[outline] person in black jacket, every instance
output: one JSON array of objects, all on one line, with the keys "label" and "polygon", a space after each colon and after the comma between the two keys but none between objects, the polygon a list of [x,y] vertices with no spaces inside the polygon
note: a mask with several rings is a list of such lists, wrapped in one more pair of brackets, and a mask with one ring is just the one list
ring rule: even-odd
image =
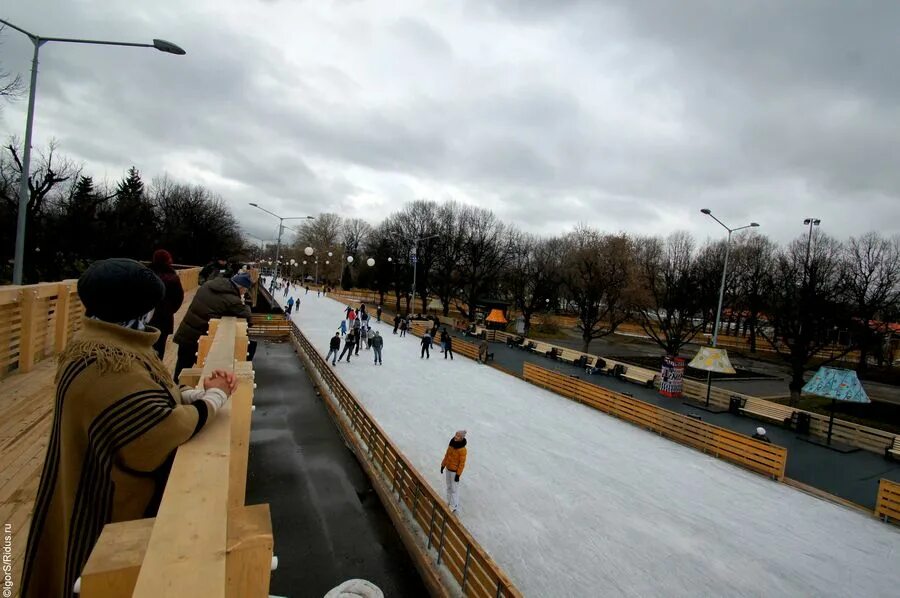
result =
[{"label": "person in black jacket", "polygon": [[421,350],[420,359],[425,358],[430,359],[430,350],[432,342],[432,338],[430,334],[426,331],[423,335],[421,341]]},{"label": "person in black jacket", "polygon": [[382,311],[382,305],[380,304],[379,303],[376,309],[376,313],[377,321],[381,323]]},{"label": "person in black jacket", "polygon": [[401,320],[399,315],[395,315],[393,321],[394,326],[393,327],[393,334],[397,334],[398,329]]},{"label": "person in black jacket", "polygon": [[225,258],[216,258],[204,267],[199,274],[199,284],[202,285],[211,280],[222,277],[228,278],[229,267]]},{"label": "person in black jacket", "polygon": [[163,360],[168,337],[174,332],[174,315],[180,308],[184,299],[184,291],[179,277],[172,267],[172,257],[170,253],[162,248],[154,252],[150,269],[163,281],[165,288],[165,295],[155,308],[148,325],[160,330],[160,336],[153,346],[160,359]]},{"label": "person in black jacket", "polygon": [[350,358],[353,353],[356,341],[356,337],[357,331],[352,330],[345,336],[345,342],[344,347],[337,360],[339,361],[342,360],[345,354],[347,355],[347,363],[350,363]]},{"label": "person in black jacket", "polygon": [[451,335],[447,334],[446,329],[442,332],[445,336],[443,342],[444,350],[444,354],[445,360],[449,354],[450,360],[453,360],[452,339]]},{"label": "person in black jacket", "polygon": [[252,279],[248,273],[240,273],[231,278],[214,278],[199,288],[173,339],[178,345],[178,356],[173,380],[177,382],[182,369],[192,367],[195,362],[200,337],[208,332],[210,319],[231,316],[245,319],[249,322],[251,318],[250,306],[243,304],[243,296],[252,286]]},{"label": "person in black jacket", "polygon": [[382,359],[383,339],[378,331],[375,331],[373,336],[371,340],[371,345],[374,352],[374,363],[377,365],[382,365]]},{"label": "person in black jacket", "polygon": [[340,332],[336,332],[333,338],[331,338],[329,351],[325,358],[326,363],[330,357],[332,360],[332,365],[336,365],[336,359],[341,346]]}]

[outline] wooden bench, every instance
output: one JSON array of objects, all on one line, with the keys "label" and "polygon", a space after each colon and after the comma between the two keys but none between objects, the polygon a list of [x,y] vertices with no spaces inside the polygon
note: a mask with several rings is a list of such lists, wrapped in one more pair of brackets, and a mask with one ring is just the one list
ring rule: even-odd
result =
[{"label": "wooden bench", "polygon": [[745,406],[739,410],[742,414],[776,423],[780,425],[784,425],[791,420],[794,410],[779,404],[762,400],[748,401]]},{"label": "wooden bench", "polygon": [[537,346],[535,342],[531,341],[529,341],[529,342],[525,344],[520,346],[521,349],[526,350],[530,352],[535,350]]},{"label": "wooden bench", "polygon": [[885,449],[885,456],[886,458],[900,461],[900,436],[895,436],[892,441],[890,445]]},{"label": "wooden bench", "polygon": [[649,388],[653,387],[656,374],[652,372],[646,372],[629,368],[628,367],[621,377],[627,381],[633,383]]},{"label": "wooden bench", "polygon": [[575,365],[583,356],[581,353],[570,349],[563,348],[558,354],[558,360],[566,362]]}]

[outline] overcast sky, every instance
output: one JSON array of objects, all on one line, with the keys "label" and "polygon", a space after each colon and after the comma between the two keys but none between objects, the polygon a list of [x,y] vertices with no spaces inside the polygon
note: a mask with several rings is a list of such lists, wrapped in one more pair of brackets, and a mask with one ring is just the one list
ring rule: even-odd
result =
[{"label": "overcast sky", "polygon": [[[706,206],[732,227],[756,220],[771,237],[783,242],[803,232],[803,217],[821,217],[823,230],[842,237],[871,230],[900,233],[900,52],[897,40],[900,3],[887,1],[678,1],[464,0],[437,2],[258,0],[6,0],[0,16],[38,34],[136,41],[162,37],[185,47],[182,58],[150,50],[49,44],[42,47],[34,145],[54,139],[96,179],[118,179],[133,163],[148,177],[167,172],[176,179],[206,184],[228,200],[247,233],[269,239],[277,223],[246,203],[254,201],[286,217],[332,211],[374,222],[411,199],[458,200],[487,207],[526,230],[554,235],[581,221],[608,231],[659,233],[686,228],[702,239],[724,232],[698,211]],[[6,29],[0,50],[2,68],[28,76],[32,46],[23,35]],[[0,135],[23,135],[25,101],[2,107]]]}]

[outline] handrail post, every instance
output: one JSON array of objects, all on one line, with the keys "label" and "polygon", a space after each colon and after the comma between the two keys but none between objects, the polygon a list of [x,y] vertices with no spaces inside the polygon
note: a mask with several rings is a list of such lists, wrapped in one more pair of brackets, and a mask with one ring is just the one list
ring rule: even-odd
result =
[{"label": "handrail post", "polygon": [[437,560],[437,564],[440,565],[442,554],[444,542],[447,519],[446,514],[443,515],[443,520],[439,545],[438,550]]},{"label": "handrail post", "polygon": [[419,495],[420,487],[417,479],[416,484],[412,512],[414,521],[415,521],[417,509],[417,504]]},{"label": "handrail post", "polygon": [[466,542],[466,554],[463,573],[462,590],[464,595],[467,581],[468,568],[470,560],[471,548],[471,544],[468,542]]},{"label": "handrail post", "polygon": [[429,527],[428,538],[427,548],[430,550],[433,531],[433,528],[436,510],[436,503],[432,502],[432,510],[431,519]]}]

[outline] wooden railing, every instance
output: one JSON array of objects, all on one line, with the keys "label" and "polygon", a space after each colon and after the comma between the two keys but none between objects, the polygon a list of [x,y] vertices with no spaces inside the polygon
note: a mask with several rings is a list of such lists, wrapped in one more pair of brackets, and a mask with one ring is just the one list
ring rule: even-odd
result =
[{"label": "wooden railing", "polygon": [[192,439],[178,448],[156,518],[118,523],[105,526],[82,574],[82,594],[85,598],[133,596],[145,598],[195,596],[215,598],[263,598],[268,596],[273,544],[269,505],[245,506],[250,420],[254,384],[252,366],[246,361],[247,347],[246,323],[226,318],[210,323],[209,335],[201,341],[197,368],[183,370],[181,383],[193,384],[215,369],[235,370],[239,380],[238,388],[212,421]]},{"label": "wooden railing", "polygon": [[885,521],[900,525],[900,483],[898,483],[882,478],[879,483],[878,493],[874,512],[875,516]]},{"label": "wooden railing", "polygon": [[778,480],[783,480],[788,450],[782,447],[754,440],[744,435],[681,415],[603,388],[587,382],[525,362],[523,379],[556,393],[647,429],[673,440]]},{"label": "wooden railing", "polygon": [[342,382],[296,325],[292,323],[293,339],[299,355],[304,358],[311,371],[315,371],[327,387],[337,403],[337,408],[326,398],[326,403],[348,427],[347,441],[353,444],[357,457],[371,467],[379,475],[373,476],[373,484],[380,484],[399,504],[405,507],[407,516],[421,529],[426,551],[434,551],[437,565],[443,565],[457,583],[464,596],[485,597],[522,596],[504,573],[446,506],[444,499],[437,494],[393,443],[368,412]]},{"label": "wooden railing", "polygon": [[[74,333],[81,329],[84,309],[77,293],[77,279],[21,286],[0,286],[0,379],[15,371],[25,373],[30,371],[36,363],[61,351]],[[200,268],[186,268],[177,271],[185,291],[196,289]]]}]

